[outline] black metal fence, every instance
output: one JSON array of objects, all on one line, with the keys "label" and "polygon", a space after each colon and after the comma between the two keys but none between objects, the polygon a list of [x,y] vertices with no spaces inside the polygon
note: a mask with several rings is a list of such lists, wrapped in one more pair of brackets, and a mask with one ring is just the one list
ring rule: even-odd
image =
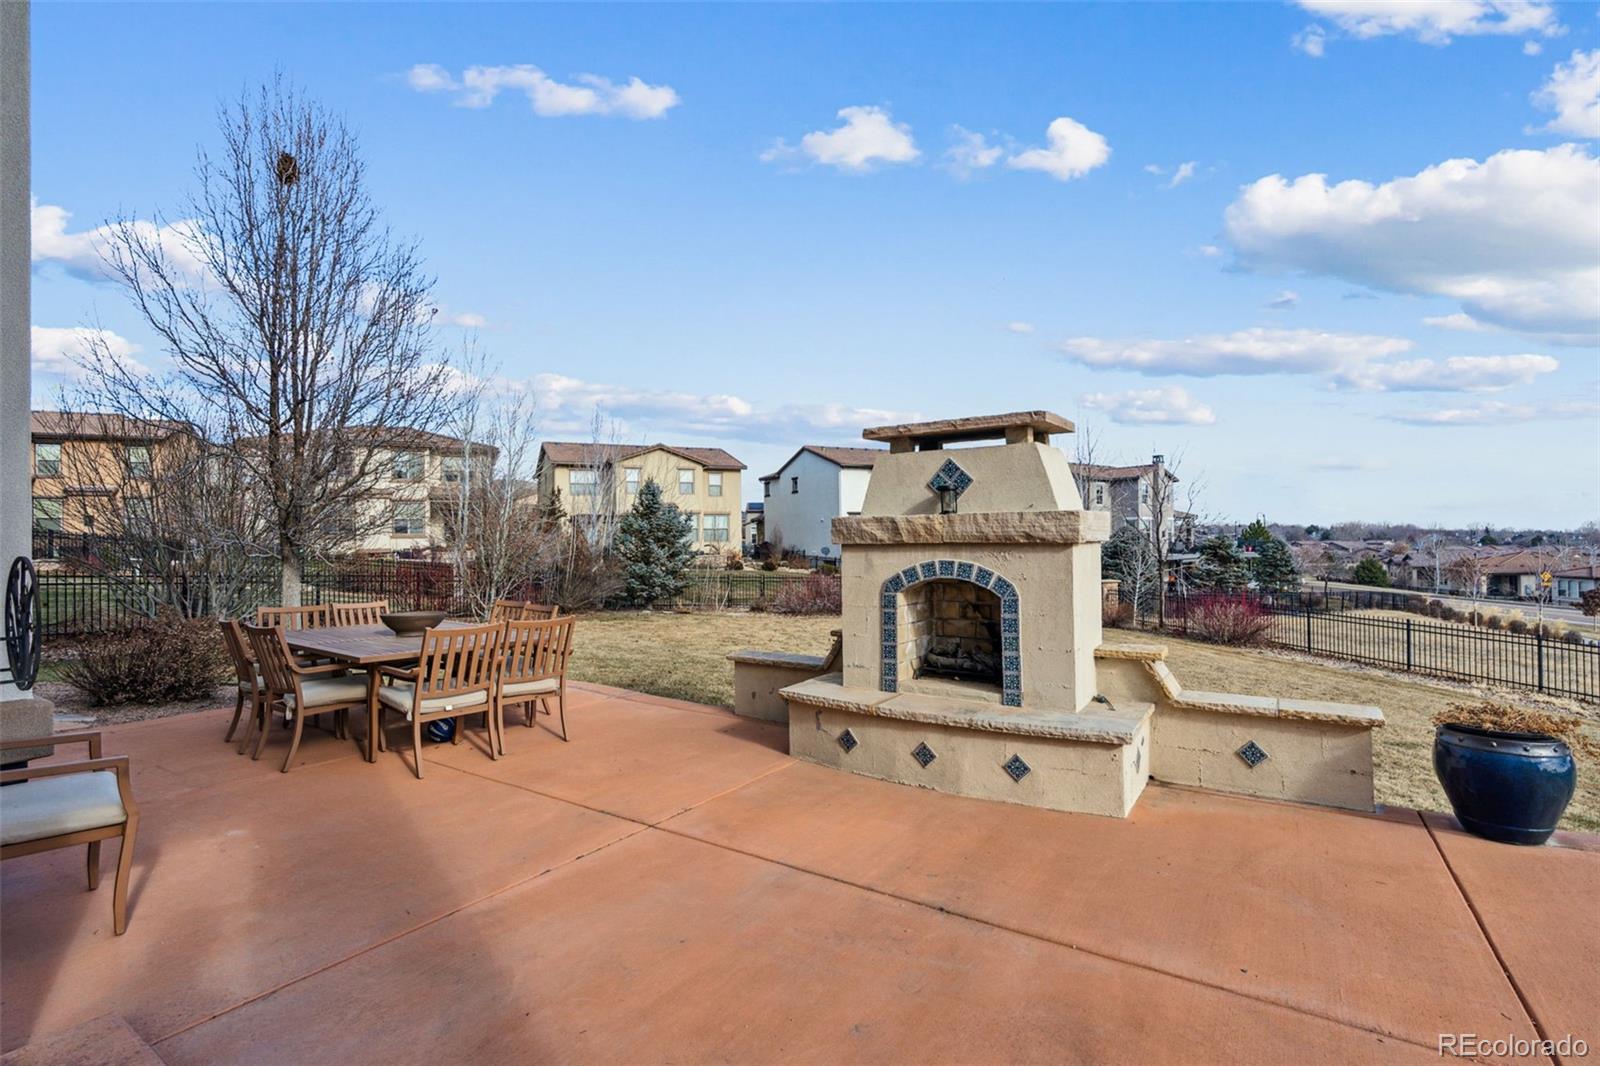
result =
[{"label": "black metal fence", "polygon": [[[1474,683],[1484,683],[1590,700],[1600,700],[1600,644],[1569,628],[1561,637],[1548,627],[1527,633],[1512,633],[1421,617],[1392,618],[1351,613],[1358,610],[1414,608],[1417,600],[1412,596],[1400,607],[1391,606],[1381,593],[1355,592],[1347,598],[1298,593],[1267,595],[1244,594],[1237,597],[1268,618],[1265,639],[1275,645],[1314,655],[1372,664],[1392,669]],[[1190,634],[1197,607],[1207,602],[1205,595],[1168,597],[1168,628],[1182,634]]]},{"label": "black metal fence", "polygon": [[672,602],[674,606],[708,609],[728,607],[748,607],[768,602],[789,583],[805,580],[807,573],[789,573],[754,570],[731,571],[723,570],[692,570],[683,593]]}]

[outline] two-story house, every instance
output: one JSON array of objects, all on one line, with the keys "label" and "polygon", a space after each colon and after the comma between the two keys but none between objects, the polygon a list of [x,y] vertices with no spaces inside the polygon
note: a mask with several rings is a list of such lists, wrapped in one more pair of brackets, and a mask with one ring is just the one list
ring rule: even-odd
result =
[{"label": "two-story house", "polygon": [[831,526],[833,518],[859,514],[874,461],[888,450],[879,448],[803,445],[778,470],[760,479],[763,487],[763,539],[768,543],[809,556],[838,559],[840,546],[832,541]]},{"label": "two-story house", "polygon": [[702,552],[740,552],[742,501],[741,475],[746,465],[723,449],[660,444],[630,445],[565,442],[547,442],[541,445],[537,473],[538,497],[542,504],[558,495],[563,509],[577,523],[615,517],[628,511],[643,484],[652,480],[661,488],[664,500],[692,518],[694,548]]},{"label": "two-story house", "polygon": [[437,547],[449,540],[448,517],[460,504],[463,488],[471,481],[491,477],[499,451],[492,446],[421,430],[382,430],[362,426],[351,431],[351,443],[342,462],[349,469],[366,453],[373,482],[345,529],[351,550],[366,553],[396,553]]},{"label": "two-story house", "polygon": [[37,557],[48,558],[57,554],[60,543],[87,536],[113,536],[148,512],[152,481],[165,453],[192,439],[179,423],[138,420],[115,414],[37,410],[31,412],[32,521]]},{"label": "two-story house", "polygon": [[1159,514],[1163,543],[1171,544],[1176,540],[1184,546],[1192,540],[1191,516],[1177,509],[1175,487],[1179,480],[1157,455],[1150,464],[1127,466],[1073,463],[1071,467],[1087,510],[1110,512],[1113,529],[1129,525],[1148,531]]}]

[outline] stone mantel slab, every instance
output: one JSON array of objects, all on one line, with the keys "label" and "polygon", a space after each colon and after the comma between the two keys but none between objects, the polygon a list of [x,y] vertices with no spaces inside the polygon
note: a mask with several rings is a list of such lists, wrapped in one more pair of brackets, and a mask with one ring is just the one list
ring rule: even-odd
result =
[{"label": "stone mantel slab", "polygon": [[838,517],[832,520],[832,538],[839,545],[1053,544],[1064,545],[1103,542],[1110,534],[1110,514],[1103,511],[1044,511],[988,512],[961,514],[922,514]]}]

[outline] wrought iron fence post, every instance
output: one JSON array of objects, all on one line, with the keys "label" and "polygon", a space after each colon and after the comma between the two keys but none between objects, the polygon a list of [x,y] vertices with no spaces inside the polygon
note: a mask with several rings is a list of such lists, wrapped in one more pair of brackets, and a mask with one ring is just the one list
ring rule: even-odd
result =
[{"label": "wrought iron fence post", "polygon": [[1411,618],[1407,617],[1405,620],[1405,641],[1406,655],[1405,668],[1408,673],[1413,669],[1413,623]]},{"label": "wrought iron fence post", "polygon": [[1305,610],[1306,636],[1306,649],[1308,654],[1312,653],[1313,646],[1312,635],[1312,614],[1309,607]]},{"label": "wrought iron fence post", "polygon": [[1545,640],[1543,626],[1541,625],[1536,632],[1537,670],[1537,689],[1542,693],[1545,689]]}]

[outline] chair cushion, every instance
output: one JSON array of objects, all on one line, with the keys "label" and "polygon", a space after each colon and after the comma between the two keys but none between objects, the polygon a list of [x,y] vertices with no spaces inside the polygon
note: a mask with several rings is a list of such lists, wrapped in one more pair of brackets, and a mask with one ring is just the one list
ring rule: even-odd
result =
[{"label": "chair cushion", "polygon": [[[301,689],[309,706],[313,707],[336,703],[365,702],[367,693],[367,683],[364,675],[348,674],[330,678],[320,678],[302,681]],[[292,692],[283,697],[285,705],[291,709],[295,706],[295,697]]]},{"label": "chair cushion", "polygon": [[501,693],[504,698],[551,694],[560,690],[560,678],[544,678],[536,680],[508,683],[502,686]]},{"label": "chair cushion", "polygon": [[121,824],[126,820],[115,773],[111,771],[89,771],[28,780],[0,788],[0,844],[8,845],[63,834]]},{"label": "chair cushion", "polygon": [[[423,714],[481,706],[487,702],[487,691],[481,690],[446,698],[422,699],[421,710]],[[411,717],[414,697],[414,683],[397,680],[394,684],[380,688],[378,695],[380,702],[386,706],[405,713],[408,721]]]},{"label": "chair cushion", "polygon": [[[251,692],[251,686],[249,682],[243,681],[238,681],[238,688],[242,691],[247,692]],[[265,688],[265,680],[258,674],[255,681],[255,688]]]}]

